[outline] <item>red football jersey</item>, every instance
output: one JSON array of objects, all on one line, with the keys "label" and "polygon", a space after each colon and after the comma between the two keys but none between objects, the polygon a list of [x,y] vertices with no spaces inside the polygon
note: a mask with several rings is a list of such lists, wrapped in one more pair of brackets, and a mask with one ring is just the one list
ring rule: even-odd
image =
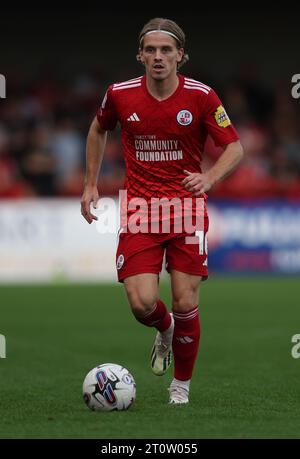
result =
[{"label": "red football jersey", "polygon": [[171,96],[164,100],[160,101],[154,98],[147,90],[145,75],[128,81],[109,86],[97,115],[100,127],[105,130],[113,130],[119,121],[121,126],[122,142],[126,167],[126,178],[124,187],[127,191],[128,200],[135,197],[144,198],[148,203],[151,198],[179,198],[192,197],[192,193],[184,188],[181,183],[186,176],[184,169],[193,172],[201,172],[201,160],[206,139],[209,133],[217,146],[226,145],[240,139],[217,95],[213,89],[202,83],[179,74],[179,83],[177,88]]}]

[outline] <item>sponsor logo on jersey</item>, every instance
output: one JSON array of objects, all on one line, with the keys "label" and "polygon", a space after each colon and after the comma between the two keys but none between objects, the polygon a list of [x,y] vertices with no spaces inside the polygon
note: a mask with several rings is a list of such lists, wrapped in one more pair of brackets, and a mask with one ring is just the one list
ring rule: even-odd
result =
[{"label": "sponsor logo on jersey", "polygon": [[122,254],[120,254],[117,260],[116,266],[118,271],[119,270],[122,268],[122,267],[124,263],[124,255]]},{"label": "sponsor logo on jersey", "polygon": [[186,110],[182,110],[178,112],[177,117],[177,122],[181,125],[186,125],[184,126],[191,124],[192,120],[193,120],[193,116],[190,111]]},{"label": "sponsor logo on jersey", "polygon": [[218,126],[225,128],[231,124],[231,122],[223,106],[221,104],[217,109],[214,115],[215,117],[216,123],[217,121]]},{"label": "sponsor logo on jersey", "polygon": [[178,140],[166,139],[162,139],[158,140],[155,136],[144,136],[145,138],[141,139],[140,136],[135,136],[135,140],[136,156],[137,161],[175,161],[183,159],[183,152],[180,148],[180,143]]}]

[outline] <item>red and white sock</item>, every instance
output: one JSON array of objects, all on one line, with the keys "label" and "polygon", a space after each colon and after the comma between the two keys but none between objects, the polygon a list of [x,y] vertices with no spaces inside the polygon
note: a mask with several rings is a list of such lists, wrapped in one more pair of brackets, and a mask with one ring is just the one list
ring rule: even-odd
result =
[{"label": "red and white sock", "polygon": [[174,374],[174,379],[182,381],[189,381],[191,378],[198,352],[200,336],[200,322],[199,320],[198,305],[195,308],[185,313],[181,313],[173,312],[173,316],[175,321],[175,326],[173,338],[173,343],[174,365],[175,369]]},{"label": "red and white sock", "polygon": [[149,327],[154,327],[161,332],[165,332],[169,328],[171,324],[171,317],[165,305],[161,300],[157,300],[157,301],[154,305],[153,309],[144,316],[142,317],[135,316],[138,321],[143,324]]}]

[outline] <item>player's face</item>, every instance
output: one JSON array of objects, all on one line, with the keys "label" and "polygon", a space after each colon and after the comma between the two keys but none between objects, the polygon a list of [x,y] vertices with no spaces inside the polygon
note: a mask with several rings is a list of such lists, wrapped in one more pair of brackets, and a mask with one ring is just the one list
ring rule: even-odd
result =
[{"label": "player's face", "polygon": [[142,63],[144,63],[146,69],[146,73],[156,80],[164,80],[177,71],[177,65],[181,60],[184,52],[182,48],[178,49],[176,45],[176,40],[170,36],[166,35],[165,33],[155,32],[144,37],[142,50],[140,48],[140,58]]}]

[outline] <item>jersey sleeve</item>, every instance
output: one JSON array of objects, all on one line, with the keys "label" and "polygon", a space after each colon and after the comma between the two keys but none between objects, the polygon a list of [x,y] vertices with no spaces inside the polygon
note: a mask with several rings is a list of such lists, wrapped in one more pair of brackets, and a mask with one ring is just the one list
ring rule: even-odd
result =
[{"label": "jersey sleeve", "polygon": [[106,92],[101,105],[98,110],[96,115],[101,129],[106,130],[112,130],[115,128],[118,121],[118,117],[113,98],[113,93],[111,85]]},{"label": "jersey sleeve", "polygon": [[208,132],[213,139],[216,146],[226,145],[239,139],[239,136],[235,128],[232,124],[221,101],[217,95],[214,90],[211,89],[207,97],[204,113],[204,123],[206,127]]}]

